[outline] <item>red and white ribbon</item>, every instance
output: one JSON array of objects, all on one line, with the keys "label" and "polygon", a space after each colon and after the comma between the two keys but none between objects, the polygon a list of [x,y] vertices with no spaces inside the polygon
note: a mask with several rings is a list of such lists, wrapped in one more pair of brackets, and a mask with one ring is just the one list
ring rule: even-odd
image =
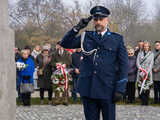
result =
[{"label": "red and white ribbon", "polygon": [[62,73],[65,77],[65,90],[67,90],[68,86],[68,81],[67,74],[65,70],[66,68],[66,64],[62,64],[58,63],[56,64],[57,70],[61,70]]},{"label": "red and white ribbon", "polygon": [[145,82],[147,78],[148,74],[146,70],[142,68],[139,68],[139,70],[145,73],[145,76],[144,76],[141,88],[140,93],[141,94],[145,84]]}]

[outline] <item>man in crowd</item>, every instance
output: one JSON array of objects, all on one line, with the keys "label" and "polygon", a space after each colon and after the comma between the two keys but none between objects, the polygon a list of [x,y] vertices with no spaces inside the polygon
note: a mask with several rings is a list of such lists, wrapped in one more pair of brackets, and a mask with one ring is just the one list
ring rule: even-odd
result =
[{"label": "man in crowd", "polygon": [[[22,101],[22,96],[20,92],[20,86],[18,84],[18,70],[16,68],[16,88],[18,95],[18,100],[21,101]],[[14,51],[15,49],[15,62],[17,62],[19,58],[20,59],[21,58],[20,49],[17,47],[15,47]]]},{"label": "man in crowd", "polygon": [[144,45],[144,41],[140,40],[138,43],[138,46],[136,50],[135,51],[135,56],[139,56],[138,55],[139,52],[143,52]]},{"label": "man in crowd", "polygon": [[154,59],[153,74],[154,88],[154,104],[158,104],[156,103],[160,102],[160,41],[156,41],[154,45],[155,47],[154,52],[153,50],[154,55]]},{"label": "man in crowd", "polygon": [[[82,99],[84,110],[86,120],[100,120],[100,111],[102,111],[103,120],[115,120],[115,103],[121,99],[125,91],[126,85],[128,78],[128,55],[126,49],[124,45],[123,38],[122,36],[116,33],[111,32],[108,28],[110,11],[106,8],[102,6],[94,6],[90,11],[91,17],[81,19],[79,23],[70,30],[64,37],[61,42],[61,46],[65,48],[82,48],[83,55],[83,59],[80,66],[80,74],[78,84],[78,91]],[[83,32],[81,36],[77,36],[77,35],[81,29],[85,28],[93,18],[93,24],[96,31],[89,31]]]},{"label": "man in crowd", "polygon": [[20,49],[17,47],[15,47],[14,51],[15,49],[15,60],[17,63],[17,60],[21,57],[20,53]]},{"label": "man in crowd", "polygon": [[[57,43],[59,47],[58,47],[54,53],[53,53],[51,61],[51,64],[53,68],[53,71],[57,70],[56,69],[56,64],[58,63],[65,64],[66,66],[66,68],[70,68],[72,63],[71,55],[70,55],[68,51],[65,51],[63,47],[60,46],[60,42]],[[54,105],[56,106],[56,105],[60,103],[60,92],[62,92],[63,99],[63,103],[64,105],[68,105],[68,88],[63,90],[60,88],[63,88],[64,85],[58,85],[60,86],[54,85],[55,99]]]},{"label": "man in crowd", "polygon": [[81,50],[81,48],[76,49],[76,52],[73,53],[72,56],[72,63],[73,71],[72,75],[73,79],[72,86],[72,93],[74,104],[76,102],[77,96],[77,84],[80,72],[79,67],[80,69],[80,63],[83,58]]}]

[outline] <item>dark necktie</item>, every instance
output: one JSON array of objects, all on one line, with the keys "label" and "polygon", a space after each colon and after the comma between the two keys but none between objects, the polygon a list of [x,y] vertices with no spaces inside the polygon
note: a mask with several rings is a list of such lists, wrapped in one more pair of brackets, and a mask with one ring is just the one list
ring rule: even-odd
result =
[{"label": "dark necktie", "polygon": [[98,35],[99,40],[101,41],[102,39],[102,34],[100,32]]}]

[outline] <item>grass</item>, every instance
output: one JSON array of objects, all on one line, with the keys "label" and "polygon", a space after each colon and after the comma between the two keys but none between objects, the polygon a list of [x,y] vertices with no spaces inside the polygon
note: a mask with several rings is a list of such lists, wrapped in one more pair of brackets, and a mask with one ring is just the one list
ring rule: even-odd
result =
[{"label": "grass", "polygon": [[[116,104],[120,105],[141,105],[141,103],[139,99],[137,98],[136,97],[135,103],[129,104],[127,103],[122,100]],[[40,99],[41,98],[31,98],[31,105],[40,105],[40,101],[41,103]],[[81,104],[80,99],[81,98],[77,98],[77,99],[76,103],[73,103],[73,100],[70,96],[69,100],[69,104]],[[153,99],[151,97],[149,101],[149,106],[159,106],[160,108],[160,103],[156,104],[151,104],[153,103]],[[19,105],[17,106],[22,105],[22,101],[21,103],[17,98],[16,100],[16,104]],[[48,100],[46,97],[44,100],[44,105],[48,105]],[[60,104],[62,104],[62,98],[60,101]],[[54,98],[52,101],[54,102]]]},{"label": "grass", "polygon": [[[41,101],[39,97],[35,97],[37,98],[31,98],[31,105],[41,105]],[[77,99],[76,103],[73,103],[73,99],[70,97],[68,101],[70,105],[71,104],[81,104],[80,99],[81,98],[77,98]],[[19,101],[17,97],[16,102],[16,103],[18,106],[23,104],[22,103],[22,102]],[[44,100],[44,105],[48,105],[48,100],[46,97]],[[60,104],[62,104],[62,97],[60,100]],[[54,99],[51,100],[54,102]]]}]

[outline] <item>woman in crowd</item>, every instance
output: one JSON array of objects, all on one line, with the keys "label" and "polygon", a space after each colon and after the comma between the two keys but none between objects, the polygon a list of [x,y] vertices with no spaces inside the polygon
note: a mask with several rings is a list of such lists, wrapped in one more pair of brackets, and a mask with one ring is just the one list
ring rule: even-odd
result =
[{"label": "woman in crowd", "polygon": [[41,104],[44,104],[44,92],[47,91],[48,91],[48,101],[49,99],[48,104],[50,104],[51,106],[52,102],[52,92],[53,94],[52,85],[51,77],[52,73],[52,66],[50,64],[51,56],[49,54],[49,50],[48,46],[43,46],[42,52],[41,54],[37,56],[36,60],[36,64],[38,69],[38,87],[40,88],[40,92]]},{"label": "woman in crowd", "polygon": [[[33,79],[34,67],[35,69],[34,61],[29,57],[28,52],[27,50],[22,50],[21,53],[21,58],[19,58],[17,62],[21,63],[25,65],[22,69],[22,67],[20,68],[18,68],[18,84],[20,87],[20,91],[22,94],[22,101],[24,106],[30,106],[31,102],[31,92],[32,92],[34,91],[29,91],[34,89],[32,88],[30,88],[30,90],[27,91],[25,87],[27,87],[27,83],[28,85],[28,87],[33,87],[34,82]],[[29,86],[30,85],[32,86]]]},{"label": "woman in crowd", "polygon": [[126,92],[128,97],[127,103],[133,103],[135,100],[135,85],[137,73],[136,60],[136,56],[134,54],[134,49],[130,48],[128,51],[129,61],[129,66],[128,79],[127,88]]},{"label": "woman in crowd", "polygon": [[138,53],[137,62],[138,71],[137,76],[138,87],[140,88],[140,98],[142,102],[142,105],[148,105],[149,97],[150,90],[150,86],[151,86],[153,82],[152,79],[152,69],[154,61],[154,55],[151,51],[151,46],[149,42],[144,42],[144,52],[140,52]]},{"label": "woman in crowd", "polygon": [[40,45],[36,45],[31,54],[34,58],[35,60],[37,56],[41,53],[41,49]]}]

